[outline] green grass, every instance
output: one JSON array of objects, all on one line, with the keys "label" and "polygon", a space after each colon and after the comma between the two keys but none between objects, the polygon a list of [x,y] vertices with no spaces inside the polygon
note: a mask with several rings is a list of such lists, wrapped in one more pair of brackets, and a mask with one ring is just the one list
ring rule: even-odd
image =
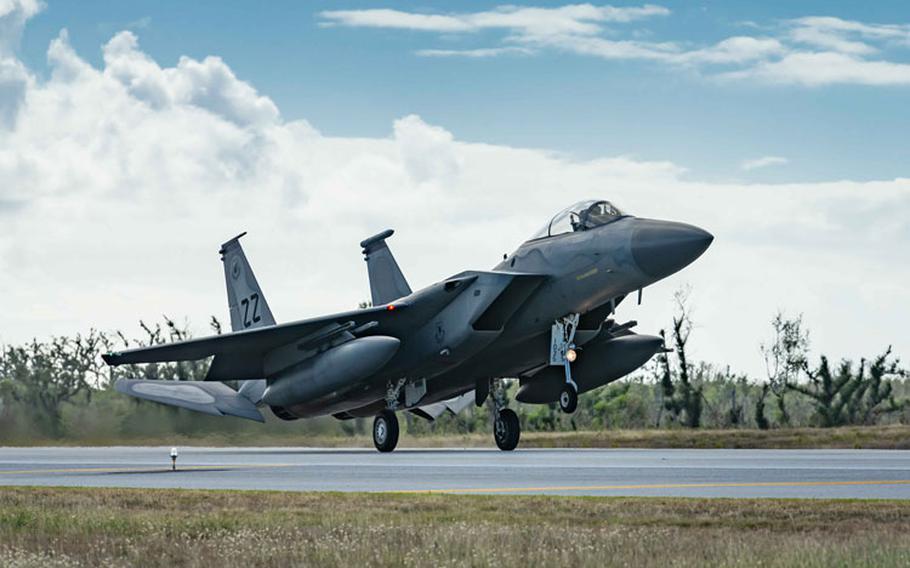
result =
[{"label": "green grass", "polygon": [[[707,429],[609,430],[566,432],[522,432],[520,447],[530,448],[579,447],[584,448],[767,448],[790,449],[803,448],[910,449],[910,426],[901,425],[831,428],[797,428],[766,430],[743,429],[713,430]],[[230,434],[208,434],[195,436],[176,435],[144,438],[105,438],[70,440],[24,440],[10,445],[102,445],[256,446],[373,447],[369,436],[333,436]],[[414,436],[403,432],[399,443],[400,447],[493,447],[491,434],[443,435],[426,435]]]},{"label": "green grass", "polygon": [[0,566],[163,566],[223,567],[244,566],[488,566],[903,566],[910,563],[910,503],[897,501],[767,500],[362,494],[106,489],[0,488]]}]

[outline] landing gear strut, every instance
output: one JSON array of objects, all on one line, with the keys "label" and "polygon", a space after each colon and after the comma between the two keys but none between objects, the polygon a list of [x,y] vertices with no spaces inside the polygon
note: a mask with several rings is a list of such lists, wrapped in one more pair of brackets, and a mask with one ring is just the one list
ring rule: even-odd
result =
[{"label": "landing gear strut", "polygon": [[384,453],[393,451],[397,444],[399,436],[399,425],[397,417],[394,411],[387,409],[380,412],[374,420],[373,427],[373,441],[377,450]]},{"label": "landing gear strut", "polygon": [[564,367],[565,375],[565,383],[561,390],[558,401],[561,410],[566,413],[573,414],[577,407],[578,395],[577,385],[572,377],[571,363],[576,359],[577,355],[574,339],[579,319],[579,314],[571,314],[556,321],[551,329],[550,365]]},{"label": "landing gear strut", "polygon": [[520,437],[520,423],[517,414],[512,410],[506,407],[505,390],[502,379],[492,379],[490,387],[495,412],[493,428],[494,439],[498,448],[504,451],[512,451],[517,447]]}]

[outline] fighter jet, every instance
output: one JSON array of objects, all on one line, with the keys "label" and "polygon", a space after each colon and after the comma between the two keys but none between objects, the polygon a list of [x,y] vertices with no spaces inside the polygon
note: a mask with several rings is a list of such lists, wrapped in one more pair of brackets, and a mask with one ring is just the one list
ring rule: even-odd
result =
[{"label": "fighter jet", "polygon": [[[494,441],[501,450],[511,451],[519,445],[520,421],[504,396],[503,379],[519,379],[518,402],[557,405],[567,414],[575,411],[579,394],[610,383],[639,368],[665,346],[661,337],[633,333],[634,321],[619,323],[613,318],[618,305],[631,294],[641,295],[643,288],[688,266],[708,248],[714,236],[690,224],[640,218],[625,213],[606,200],[579,201],[554,216],[535,234],[489,271],[465,271],[413,292],[387,244],[391,229],[360,242],[366,262],[372,299],[371,307],[278,325],[240,245],[240,235],[222,245],[221,252],[233,332],[157,346],[107,353],[102,357],[110,365],[212,359],[204,381],[118,380],[116,389],[136,397],[206,413],[265,421],[259,409],[265,407],[282,420],[331,415],[340,420],[373,416],[373,440],[377,451],[391,452],[400,438],[397,412],[407,411],[428,420],[492,399]],[[239,381],[237,391],[224,382]]]}]

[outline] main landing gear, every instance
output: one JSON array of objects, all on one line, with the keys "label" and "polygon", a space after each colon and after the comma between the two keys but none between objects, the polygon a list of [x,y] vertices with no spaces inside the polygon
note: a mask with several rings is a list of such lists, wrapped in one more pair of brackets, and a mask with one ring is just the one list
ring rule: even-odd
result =
[{"label": "main landing gear", "polygon": [[399,406],[401,391],[407,381],[404,377],[395,381],[391,381],[387,384],[386,401],[387,408],[381,411],[375,418],[373,424],[373,442],[377,450],[384,453],[391,452],[396,448],[399,437],[399,423],[395,411]]},{"label": "main landing gear", "polygon": [[399,436],[399,425],[397,417],[393,410],[386,409],[382,411],[375,417],[373,425],[373,441],[377,450],[384,453],[393,451],[397,444]]},{"label": "main landing gear", "polygon": [[495,411],[493,429],[494,439],[498,448],[504,451],[512,451],[517,447],[520,437],[520,423],[517,414],[512,410],[506,407],[505,388],[501,379],[492,379],[490,389]]},{"label": "main landing gear", "polygon": [[504,451],[512,451],[517,447],[520,437],[520,423],[517,414],[511,409],[505,408],[498,412],[497,416],[494,422],[494,439],[498,448]]}]

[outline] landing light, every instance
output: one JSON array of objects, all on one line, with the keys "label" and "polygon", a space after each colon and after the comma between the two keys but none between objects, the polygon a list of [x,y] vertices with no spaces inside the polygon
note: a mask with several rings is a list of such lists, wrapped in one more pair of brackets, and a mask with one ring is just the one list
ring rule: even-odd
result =
[{"label": "landing light", "polygon": [[577,353],[575,349],[571,348],[566,351],[566,355],[565,356],[567,361],[570,363],[574,362],[577,358]]}]

